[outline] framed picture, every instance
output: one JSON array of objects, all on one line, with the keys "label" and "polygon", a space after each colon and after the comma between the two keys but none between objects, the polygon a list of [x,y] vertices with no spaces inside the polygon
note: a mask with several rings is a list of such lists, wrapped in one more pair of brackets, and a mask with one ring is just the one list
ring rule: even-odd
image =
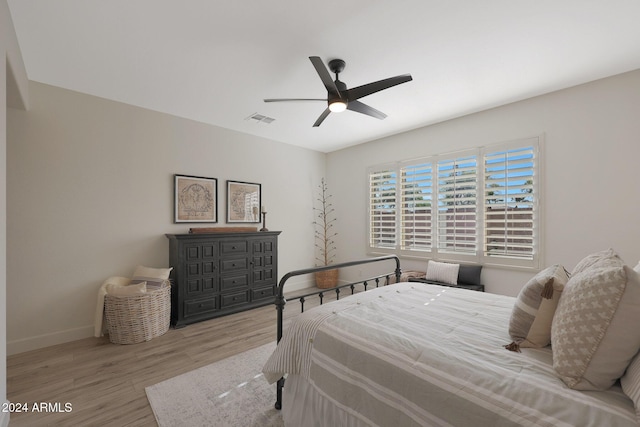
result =
[{"label": "framed picture", "polygon": [[227,223],[259,223],[261,219],[260,217],[261,195],[261,184],[227,180]]},{"label": "framed picture", "polygon": [[217,222],[217,179],[211,178],[182,175],[175,174],[174,177],[174,223],[208,222],[213,223]]}]

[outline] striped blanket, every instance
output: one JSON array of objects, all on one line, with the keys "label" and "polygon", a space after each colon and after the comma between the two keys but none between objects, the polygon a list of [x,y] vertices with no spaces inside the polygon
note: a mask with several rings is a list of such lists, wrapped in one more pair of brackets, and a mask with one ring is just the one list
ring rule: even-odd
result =
[{"label": "striped blanket", "polygon": [[[605,392],[585,392],[568,389],[553,372],[551,349],[523,349],[521,354],[508,351],[502,345],[509,343],[508,322],[514,301],[513,297],[414,283],[400,283],[358,294],[308,311],[298,316],[286,331],[280,343],[263,368],[267,381],[274,382],[285,374],[300,376],[322,398],[364,425],[395,426],[431,425],[436,426],[637,426],[633,404],[617,385]],[[324,425],[322,419],[315,419],[312,425]],[[284,405],[297,403],[285,400]]]}]

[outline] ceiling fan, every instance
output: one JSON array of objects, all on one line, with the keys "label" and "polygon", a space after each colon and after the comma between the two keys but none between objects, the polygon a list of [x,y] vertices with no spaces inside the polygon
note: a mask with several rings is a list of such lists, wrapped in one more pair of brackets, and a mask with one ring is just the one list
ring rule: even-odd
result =
[{"label": "ceiling fan", "polygon": [[412,80],[411,74],[406,74],[392,77],[363,85],[349,89],[347,89],[346,84],[339,80],[339,74],[344,70],[346,63],[340,59],[334,59],[328,62],[329,68],[336,76],[335,82],[333,81],[327,69],[320,58],[316,56],[309,57],[319,76],[327,90],[327,99],[309,98],[304,98],[264,99],[264,102],[309,101],[323,101],[328,103],[327,107],[312,126],[317,128],[331,112],[340,112],[346,109],[374,117],[380,119],[384,119],[387,115],[373,108],[357,100],[358,99],[380,91]]}]

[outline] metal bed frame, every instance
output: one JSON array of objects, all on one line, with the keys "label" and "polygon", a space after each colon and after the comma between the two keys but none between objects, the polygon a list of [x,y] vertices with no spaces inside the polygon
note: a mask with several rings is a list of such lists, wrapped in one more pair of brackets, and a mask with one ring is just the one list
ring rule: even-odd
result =
[{"label": "metal bed frame", "polygon": [[[341,263],[292,271],[284,275],[279,282],[275,303],[277,312],[277,342],[279,343],[283,334],[284,308],[287,301],[284,295],[284,286],[287,280],[293,277],[328,270],[344,268],[359,265],[382,262],[389,260],[395,260],[395,269],[394,273],[389,273],[376,276],[327,289],[312,292],[292,298],[292,299],[298,299],[301,307],[301,313],[304,312],[304,303],[308,297],[318,296],[322,306],[324,294],[332,291],[336,293],[336,301],[340,298],[341,289],[348,288],[351,290],[351,295],[354,294],[356,284],[362,284],[366,292],[370,283],[374,282],[376,288],[380,286],[380,280],[384,279],[384,285],[389,284],[389,279],[392,274],[395,275],[396,283],[400,281],[401,272],[399,259],[395,254]],[[274,407],[279,411],[282,407],[282,390],[285,380],[283,376],[277,382],[277,399]]]}]

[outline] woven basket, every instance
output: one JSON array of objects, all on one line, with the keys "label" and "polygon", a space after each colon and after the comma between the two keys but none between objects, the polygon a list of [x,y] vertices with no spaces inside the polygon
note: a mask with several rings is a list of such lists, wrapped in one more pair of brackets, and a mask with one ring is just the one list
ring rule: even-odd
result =
[{"label": "woven basket", "polygon": [[332,288],[336,286],[338,282],[339,270],[337,269],[333,269],[331,270],[327,270],[316,272],[315,275],[316,286],[321,289],[325,289]]},{"label": "woven basket", "polygon": [[106,295],[104,309],[110,341],[116,344],[133,344],[148,341],[167,332],[169,328],[171,308],[170,306],[171,286],[165,286],[159,289],[150,291],[140,295],[120,296]]}]

